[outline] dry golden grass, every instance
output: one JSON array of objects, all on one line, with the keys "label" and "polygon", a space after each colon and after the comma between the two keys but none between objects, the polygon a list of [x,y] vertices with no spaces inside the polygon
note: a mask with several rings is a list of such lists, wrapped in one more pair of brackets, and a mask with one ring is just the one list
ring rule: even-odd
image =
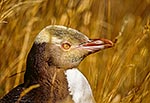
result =
[{"label": "dry golden grass", "polygon": [[100,38],[98,37],[106,38],[117,41],[114,47],[89,56],[83,61],[79,67],[81,71],[85,74],[89,81],[92,87],[95,99],[99,103],[150,103],[150,1],[148,0],[82,0],[1,0],[0,3],[0,70],[0,97],[7,93],[10,90],[17,85],[23,82],[23,76],[25,69],[26,58],[34,40],[34,38],[41,29],[48,25],[55,24],[63,25],[74,28],[82,32],[88,36],[92,38]]}]

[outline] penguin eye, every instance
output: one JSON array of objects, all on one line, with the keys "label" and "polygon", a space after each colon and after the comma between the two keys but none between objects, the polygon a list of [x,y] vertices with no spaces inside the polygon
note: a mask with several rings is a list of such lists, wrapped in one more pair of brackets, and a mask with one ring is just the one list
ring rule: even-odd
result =
[{"label": "penguin eye", "polygon": [[71,46],[71,44],[67,43],[63,43],[62,46],[65,50],[68,50]]}]

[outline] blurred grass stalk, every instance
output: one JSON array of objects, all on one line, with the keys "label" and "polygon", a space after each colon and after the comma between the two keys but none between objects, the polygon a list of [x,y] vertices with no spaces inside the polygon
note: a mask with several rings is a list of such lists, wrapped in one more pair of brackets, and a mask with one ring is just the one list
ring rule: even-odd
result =
[{"label": "blurred grass stalk", "polygon": [[63,0],[65,1],[59,0],[18,0],[1,0],[0,3],[0,60],[0,97],[7,93],[10,90],[17,85],[23,82],[23,76],[25,69],[26,57],[32,45],[34,38],[41,29],[48,25],[52,24],[56,24],[63,25],[74,28],[82,32],[88,36],[92,38],[100,38],[98,37],[106,38],[117,41],[114,47],[110,49],[106,50],[100,52],[90,56],[83,61],[79,67],[82,72],[86,75],[92,87],[94,94],[97,103],[141,103],[150,103],[150,58],[150,47],[149,43],[150,39],[150,0],[138,0],[134,1],[126,0],[127,1],[117,0],[113,1],[109,0]]}]

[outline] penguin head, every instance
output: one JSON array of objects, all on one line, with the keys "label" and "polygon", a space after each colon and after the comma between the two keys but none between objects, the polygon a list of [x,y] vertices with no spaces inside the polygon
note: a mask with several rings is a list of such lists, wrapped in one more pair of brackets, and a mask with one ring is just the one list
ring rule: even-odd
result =
[{"label": "penguin head", "polygon": [[[48,65],[52,65],[57,67],[58,68],[68,69],[72,68],[77,67],[84,58],[90,54],[94,53],[100,50],[114,46],[113,45],[113,44],[110,40],[104,39],[90,39],[86,36],[80,32],[74,29],[56,25],[50,25],[52,26],[48,26],[41,31],[36,37],[32,49],[33,47],[34,49],[30,51],[31,52],[33,51],[35,54],[40,53],[41,53],[45,61],[46,60],[48,64]],[[36,46],[35,49],[34,46],[35,46]]]}]

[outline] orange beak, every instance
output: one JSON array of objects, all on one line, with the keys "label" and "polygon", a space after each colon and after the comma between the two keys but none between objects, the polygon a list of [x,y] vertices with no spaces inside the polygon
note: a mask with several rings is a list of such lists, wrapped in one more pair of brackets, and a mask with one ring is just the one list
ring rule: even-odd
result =
[{"label": "orange beak", "polygon": [[99,50],[112,47],[114,44],[113,42],[107,39],[93,39],[89,40],[89,41],[85,43],[80,45],[81,48],[83,48],[92,53],[99,51]]}]

